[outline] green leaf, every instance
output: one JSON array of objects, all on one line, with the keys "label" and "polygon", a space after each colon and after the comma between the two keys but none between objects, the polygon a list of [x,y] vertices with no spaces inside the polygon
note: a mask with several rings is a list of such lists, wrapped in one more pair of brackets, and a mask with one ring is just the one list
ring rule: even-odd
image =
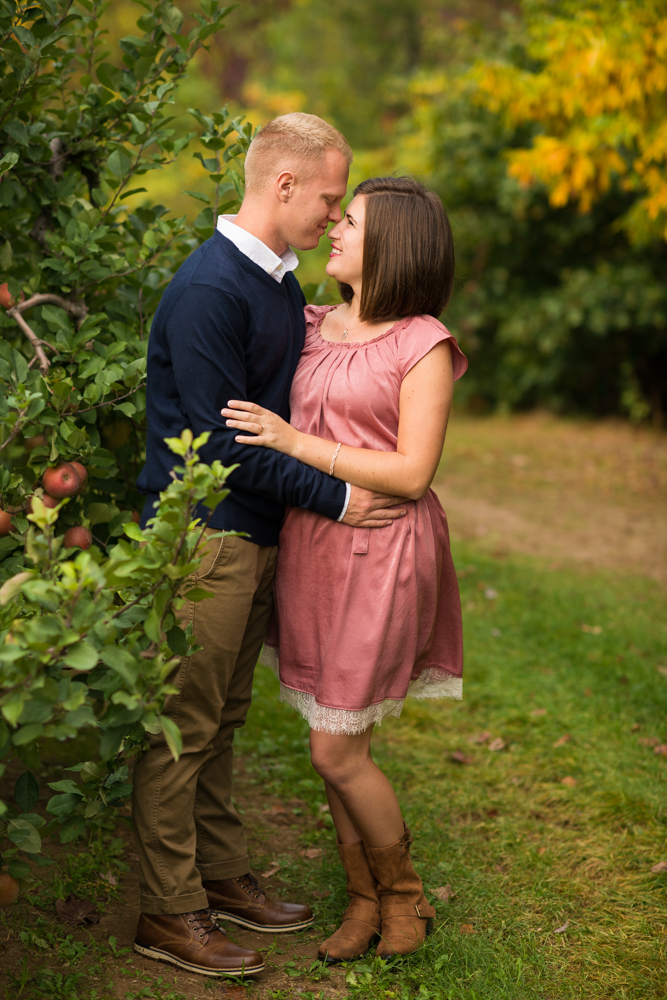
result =
[{"label": "green leaf", "polygon": [[86,825],[85,818],[82,816],[68,818],[61,828],[59,836],[61,843],[68,843],[76,839],[85,831]]},{"label": "green leaf", "polygon": [[185,598],[194,602],[198,602],[205,599],[212,598],[215,596],[214,592],[208,591],[202,588],[196,587],[188,591],[184,594]]},{"label": "green leaf", "polygon": [[46,811],[61,821],[64,817],[69,816],[81,801],[81,796],[73,793],[67,793],[52,796],[46,807]]},{"label": "green leaf", "polygon": [[107,161],[107,167],[116,177],[122,177],[127,174],[131,166],[131,161],[128,155],[122,149],[116,149],[109,157]]},{"label": "green leaf", "polygon": [[123,525],[123,530],[128,537],[139,542],[145,541],[143,532],[139,525],[134,522],[128,522]]},{"label": "green leaf", "polygon": [[99,653],[95,648],[85,641],[81,641],[69,647],[63,661],[67,667],[81,671],[90,671],[97,663],[99,659]]},{"label": "green leaf", "polygon": [[188,641],[185,633],[178,625],[174,625],[166,634],[168,644],[173,653],[178,656],[183,656],[187,655],[188,649]]},{"label": "green leaf", "polygon": [[14,789],[14,798],[21,812],[31,812],[39,798],[39,783],[37,778],[29,771],[25,771],[17,780]]},{"label": "green leaf", "polygon": [[31,874],[31,869],[29,863],[17,859],[13,859],[9,862],[7,870],[9,875],[15,878],[25,878]]},{"label": "green leaf", "polygon": [[19,817],[7,823],[6,837],[23,850],[33,853],[38,853],[41,849],[41,838],[39,833],[31,823]]},{"label": "green leaf", "polygon": [[86,510],[86,514],[90,522],[91,526],[98,524],[110,522],[117,511],[113,506],[103,503],[90,503]]},{"label": "green leaf", "polygon": [[175,760],[178,760],[182,752],[183,747],[181,734],[179,729],[175,722],[170,718],[161,714],[158,719],[163,729],[165,740]]},{"label": "green leaf", "polygon": [[101,63],[96,70],[98,80],[103,86],[112,91],[119,92],[123,77],[122,71],[118,68],[108,63]]},{"label": "green leaf", "polygon": [[27,377],[29,372],[28,364],[25,358],[16,349],[12,349],[11,355],[13,367],[16,374],[17,380],[20,383],[25,383]]},{"label": "green leaf", "polygon": [[210,198],[201,192],[189,190],[185,190],[181,192],[190,196],[202,202],[208,206],[210,206]]},{"label": "green leaf", "polygon": [[140,188],[135,188],[125,192],[121,195],[119,200],[123,200],[126,198],[138,193],[142,193],[147,192],[147,189],[143,187],[138,187]]},{"label": "green leaf", "polygon": [[10,242],[6,241],[0,249],[0,271],[7,271],[11,267],[12,261],[12,247]]},{"label": "green leaf", "polygon": [[160,620],[157,612],[155,608],[152,608],[144,623],[144,630],[147,636],[154,642],[158,643],[161,641],[160,630]]},{"label": "green leaf", "polygon": [[0,177],[13,168],[19,160],[19,153],[12,151],[5,154],[0,160]]}]

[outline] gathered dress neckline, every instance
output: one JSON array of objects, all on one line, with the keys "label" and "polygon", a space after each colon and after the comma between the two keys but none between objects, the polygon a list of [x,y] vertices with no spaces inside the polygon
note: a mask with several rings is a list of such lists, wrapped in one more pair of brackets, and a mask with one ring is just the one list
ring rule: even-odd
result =
[{"label": "gathered dress neckline", "polygon": [[387,337],[396,331],[403,324],[409,321],[412,317],[404,317],[398,320],[384,333],[377,336],[361,342],[352,342],[334,341],[323,337],[321,331],[322,324],[325,316],[339,306],[336,305],[322,307],[324,311],[319,316],[316,327],[316,331],[319,338],[323,343],[334,346],[346,348],[355,347],[361,347],[375,343]]}]

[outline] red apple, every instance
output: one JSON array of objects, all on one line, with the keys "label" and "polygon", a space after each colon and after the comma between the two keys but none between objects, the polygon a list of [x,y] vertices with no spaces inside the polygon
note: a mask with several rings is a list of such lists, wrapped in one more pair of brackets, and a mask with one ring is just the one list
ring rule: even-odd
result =
[{"label": "red apple", "polygon": [[44,445],[44,436],[40,434],[28,438],[24,440],[24,445],[27,451],[29,451],[37,447]]},{"label": "red apple", "polygon": [[20,890],[19,881],[5,872],[0,875],[0,907],[3,907],[15,904],[19,896]]},{"label": "red apple", "polygon": [[141,516],[139,512],[137,510],[133,510],[131,513],[131,519],[134,523],[139,525],[141,520]]},{"label": "red apple", "polygon": [[11,519],[11,513],[0,508],[0,537],[8,536],[12,530]]},{"label": "red apple", "polygon": [[76,526],[68,528],[64,536],[64,544],[66,548],[73,547],[78,547],[82,549],[87,549],[92,545],[93,539],[91,532],[86,528],[82,526]]},{"label": "red apple", "polygon": [[80,495],[84,492],[87,484],[88,474],[86,469],[79,461],[73,461],[69,464],[73,466],[79,476],[80,482],[80,486],[78,492]]},{"label": "red apple", "polygon": [[45,492],[59,499],[72,496],[77,493],[81,485],[79,475],[75,467],[71,463],[63,462],[54,468],[47,468],[43,475],[42,481]]},{"label": "red apple", "polygon": [[14,299],[9,292],[7,283],[0,284],[0,304],[3,308],[8,309],[14,305]]}]

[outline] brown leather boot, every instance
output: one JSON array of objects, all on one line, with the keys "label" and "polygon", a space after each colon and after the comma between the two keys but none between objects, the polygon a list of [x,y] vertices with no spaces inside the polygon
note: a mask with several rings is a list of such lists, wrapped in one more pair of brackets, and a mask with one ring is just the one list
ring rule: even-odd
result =
[{"label": "brown leather boot", "polygon": [[289,903],[266,896],[260,888],[256,879],[249,873],[237,878],[225,880],[209,880],[202,883],[207,894],[210,911],[216,919],[228,920],[254,931],[276,934],[297,931],[312,925],[314,917],[309,907],[304,904]]},{"label": "brown leather boot", "polygon": [[227,975],[254,975],[264,970],[264,960],[259,953],[233,944],[206,909],[182,914],[140,915],[134,947],[135,951],[144,956],[170,963],[188,971],[213,977]]},{"label": "brown leather boot", "polygon": [[382,925],[380,943],[377,950],[377,956],[384,958],[412,953],[423,944],[432,926],[435,910],[424,896],[422,883],[411,862],[409,848],[413,837],[406,826],[404,836],[395,844],[382,848],[372,848],[365,844],[365,850],[371,870],[378,884]]},{"label": "brown leather boot", "polygon": [[347,892],[350,902],[343,916],[341,926],[326,940],[319,946],[317,954],[319,959],[331,963],[352,960],[366,953],[373,941],[380,932],[380,903],[377,892],[376,881],[370,870],[363,843],[359,842],[347,845],[338,842],[339,854],[346,874]]}]

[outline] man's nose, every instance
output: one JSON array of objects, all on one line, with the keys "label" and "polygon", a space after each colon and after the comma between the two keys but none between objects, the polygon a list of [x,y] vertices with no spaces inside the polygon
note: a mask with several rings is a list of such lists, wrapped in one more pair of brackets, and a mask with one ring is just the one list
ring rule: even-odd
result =
[{"label": "man's nose", "polygon": [[328,219],[336,224],[338,224],[342,219],[342,212],[340,202],[332,207],[328,215]]}]

